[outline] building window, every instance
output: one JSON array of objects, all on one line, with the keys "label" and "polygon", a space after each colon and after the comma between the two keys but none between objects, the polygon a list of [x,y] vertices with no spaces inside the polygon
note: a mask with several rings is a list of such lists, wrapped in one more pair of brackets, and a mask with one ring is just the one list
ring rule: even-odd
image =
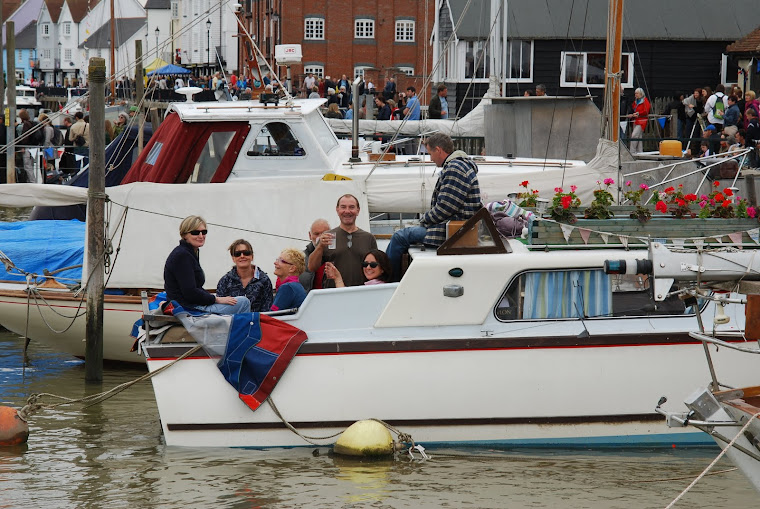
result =
[{"label": "building window", "polygon": [[304,22],[304,39],[309,40],[324,40],[325,24],[325,20],[321,18],[306,18]]},{"label": "building window", "polygon": [[309,73],[313,74],[315,78],[324,78],[324,66],[318,65],[308,65],[304,67],[304,73],[308,75]]},{"label": "building window", "polygon": [[414,68],[412,67],[407,67],[403,66],[401,67],[397,67],[397,69],[401,72],[402,72],[409,76],[413,76],[414,74]]},{"label": "building window", "polygon": [[415,21],[405,20],[396,21],[395,28],[395,42],[414,42],[415,38]]},{"label": "building window", "polygon": [[486,40],[478,40],[474,41],[466,41],[465,70],[465,78],[474,79],[488,79],[490,73],[488,49],[488,45]]},{"label": "building window", "polygon": [[175,1],[171,3],[171,13],[172,19],[179,19],[179,3]]},{"label": "building window", "polygon": [[43,49],[42,52],[42,58],[45,59],[50,59],[51,57],[51,50],[49,49]]},{"label": "building window", "polygon": [[354,78],[359,77],[363,78],[364,80],[365,74],[365,70],[370,69],[372,68],[368,66],[357,66],[355,67],[354,68]]},{"label": "building window", "polygon": [[[561,58],[561,65],[560,86],[565,87],[585,86],[591,88],[603,88],[605,84],[605,53],[577,52],[563,52]],[[633,53],[623,53],[621,64],[621,85],[626,88],[633,87]]]},{"label": "building window", "polygon": [[71,34],[71,22],[64,22],[63,25],[63,34],[66,36],[70,36]]},{"label": "building window", "polygon": [[43,23],[41,27],[41,32],[43,37],[49,37],[50,33],[50,27],[48,23]]},{"label": "building window", "polygon": [[509,41],[508,47],[507,64],[507,81],[512,82],[532,82],[533,52],[533,41],[514,39]]},{"label": "building window", "polygon": [[355,38],[360,39],[374,39],[375,35],[375,21],[371,19],[355,19]]},{"label": "building window", "polygon": [[70,49],[65,49],[64,56],[64,60],[69,61],[73,60],[72,59],[72,50]]},{"label": "building window", "polygon": [[23,61],[22,55],[22,51],[20,50],[18,50],[16,51],[17,55],[17,59],[18,63],[22,63]]},{"label": "building window", "polygon": [[103,56],[103,52],[101,48],[98,48],[97,51],[97,56],[98,58],[102,58]]}]

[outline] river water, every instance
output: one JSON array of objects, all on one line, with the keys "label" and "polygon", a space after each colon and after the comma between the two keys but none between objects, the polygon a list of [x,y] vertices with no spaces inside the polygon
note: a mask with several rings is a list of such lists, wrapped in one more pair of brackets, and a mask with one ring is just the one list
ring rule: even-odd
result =
[{"label": "river water", "polygon": [[[157,410],[150,382],[141,383],[102,403],[89,407],[63,407],[34,414],[30,421],[31,436],[26,447],[0,448],[0,507],[25,508],[53,507],[58,508],[177,508],[200,507],[239,508],[544,508],[654,508],[667,506],[718,454],[717,448],[616,451],[436,448],[428,450],[432,457],[427,461],[411,460],[407,456],[381,461],[351,460],[332,456],[326,446],[270,450],[166,447],[163,443]],[[140,367],[106,367],[103,384],[85,384],[83,362],[34,343],[30,344],[28,365],[23,366],[23,339],[9,333],[0,333],[0,405],[21,407],[30,393],[48,392],[76,399],[136,378],[145,373]],[[724,508],[757,506],[760,497],[739,472],[723,460],[702,480],[674,507]]]}]

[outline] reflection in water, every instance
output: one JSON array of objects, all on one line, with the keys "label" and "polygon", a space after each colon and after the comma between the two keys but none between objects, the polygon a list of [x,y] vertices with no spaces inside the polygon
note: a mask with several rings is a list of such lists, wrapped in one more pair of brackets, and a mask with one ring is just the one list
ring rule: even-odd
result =
[{"label": "reflection in water", "polygon": [[[664,507],[686,487],[716,455],[718,449],[590,452],[584,451],[460,449],[427,449],[433,458],[423,463],[403,455],[394,460],[363,460],[331,456],[328,448],[269,449],[169,448],[163,445],[158,416],[151,385],[147,383],[136,386],[101,404],[86,408],[68,406],[34,415],[30,423],[31,434],[28,446],[0,449],[0,507],[29,508],[186,508],[197,507],[238,508],[460,508],[544,507],[597,508]],[[77,399],[141,376],[143,368],[106,368],[103,384],[85,384],[83,363],[33,343],[30,347],[30,363],[24,372],[21,367],[23,340],[11,334],[0,334],[0,404],[21,407],[30,392],[49,392]],[[757,495],[737,471],[706,477],[680,503],[685,507],[756,506]],[[717,468],[731,468],[724,461]]]}]

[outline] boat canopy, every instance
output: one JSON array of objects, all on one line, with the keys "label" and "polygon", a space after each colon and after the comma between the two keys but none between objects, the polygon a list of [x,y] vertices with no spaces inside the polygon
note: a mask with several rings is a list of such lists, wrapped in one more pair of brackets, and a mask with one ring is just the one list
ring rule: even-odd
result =
[{"label": "boat canopy", "polygon": [[[219,183],[227,180],[250,128],[249,123],[244,121],[227,121],[196,123],[182,122],[178,114],[169,114],[123,180],[122,184],[137,182],[176,183]],[[176,150],[181,146],[186,150]]]}]

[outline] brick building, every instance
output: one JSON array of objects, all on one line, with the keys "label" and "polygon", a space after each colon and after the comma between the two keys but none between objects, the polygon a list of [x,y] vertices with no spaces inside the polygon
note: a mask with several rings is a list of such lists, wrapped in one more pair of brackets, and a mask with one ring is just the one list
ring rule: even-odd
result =
[{"label": "brick building", "polygon": [[[301,44],[303,57],[301,65],[293,65],[290,70],[295,90],[299,89],[307,72],[339,79],[343,73],[350,78],[360,74],[381,90],[387,76],[395,76],[399,90],[413,84],[419,89],[432,67],[432,54],[430,39],[434,21],[436,1],[432,0],[389,0],[383,3],[372,0],[247,0],[242,3],[244,21],[269,63],[274,61],[274,46],[278,44]],[[277,73],[284,79],[287,70],[281,67]]]}]

